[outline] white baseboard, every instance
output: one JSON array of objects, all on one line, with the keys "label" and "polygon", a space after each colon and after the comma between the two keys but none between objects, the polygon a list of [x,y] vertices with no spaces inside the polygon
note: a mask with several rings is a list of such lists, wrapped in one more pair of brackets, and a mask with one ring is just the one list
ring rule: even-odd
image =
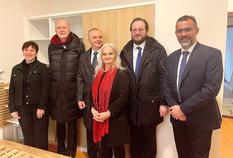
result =
[{"label": "white baseboard", "polygon": [[87,148],[85,147],[77,147],[77,151],[83,152],[87,152]]},{"label": "white baseboard", "polygon": [[[88,153],[87,152],[87,148],[85,147],[79,147],[78,145],[77,150],[77,151],[84,152]],[[57,142],[52,140],[49,140],[49,144],[56,145],[57,145]]]}]

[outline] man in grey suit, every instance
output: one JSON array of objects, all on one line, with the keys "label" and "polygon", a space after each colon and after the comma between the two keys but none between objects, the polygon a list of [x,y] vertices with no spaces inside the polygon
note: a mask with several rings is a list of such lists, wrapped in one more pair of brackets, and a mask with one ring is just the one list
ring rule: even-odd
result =
[{"label": "man in grey suit", "polygon": [[181,45],[181,49],[175,51],[167,57],[166,68],[167,72],[166,79],[166,100],[170,108],[171,120],[178,154],[179,158],[208,158],[211,142],[212,130],[220,128],[221,122],[221,117],[216,99],[216,97],[221,87],[223,71],[222,62],[222,58],[220,50],[199,43],[196,38],[199,31],[196,20],[193,16],[186,15],[179,18],[176,23],[176,30],[175,32],[178,40]]},{"label": "man in grey suit", "polygon": [[102,47],[103,43],[102,35],[101,31],[97,28],[93,28],[88,31],[88,40],[91,44],[91,48],[87,51],[86,52],[81,54],[80,59],[80,63],[78,77],[78,105],[80,109],[84,109],[83,120],[84,118],[84,124],[86,128],[87,142],[87,149],[88,157],[91,158],[97,158],[97,149],[95,145],[94,146],[93,138],[92,121],[91,106],[93,105],[92,100],[91,88],[92,88],[93,77],[95,73],[95,68],[97,64],[97,58],[99,49]]}]

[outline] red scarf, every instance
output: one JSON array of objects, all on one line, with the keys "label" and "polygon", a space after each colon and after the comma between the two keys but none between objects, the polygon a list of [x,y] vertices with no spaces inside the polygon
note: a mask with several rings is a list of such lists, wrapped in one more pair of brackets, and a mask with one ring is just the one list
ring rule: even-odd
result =
[{"label": "red scarf", "polygon": [[[99,71],[93,83],[92,90],[92,95],[94,107],[98,112],[105,112],[109,109],[108,108],[113,81],[115,77],[117,70],[116,66],[112,68],[109,68],[104,77],[101,77],[104,75],[104,71],[103,68]],[[102,137],[103,136],[109,133],[109,119],[107,119],[103,122],[98,122],[94,120],[93,121],[93,132],[94,142],[100,142]],[[99,97],[98,94],[98,90],[99,92]]]}]

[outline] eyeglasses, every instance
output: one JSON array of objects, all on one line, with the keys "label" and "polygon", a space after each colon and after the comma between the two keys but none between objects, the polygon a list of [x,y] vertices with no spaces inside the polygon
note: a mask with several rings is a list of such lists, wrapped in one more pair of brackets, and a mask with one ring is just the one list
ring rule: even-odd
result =
[{"label": "eyeglasses", "polygon": [[136,33],[136,32],[140,32],[140,33],[145,31],[145,29],[139,29],[141,28],[137,29],[132,29],[131,32]]},{"label": "eyeglasses", "polygon": [[182,34],[184,32],[185,33],[189,33],[194,30],[193,29],[192,27],[188,27],[183,29],[178,29],[174,32],[177,34]]}]

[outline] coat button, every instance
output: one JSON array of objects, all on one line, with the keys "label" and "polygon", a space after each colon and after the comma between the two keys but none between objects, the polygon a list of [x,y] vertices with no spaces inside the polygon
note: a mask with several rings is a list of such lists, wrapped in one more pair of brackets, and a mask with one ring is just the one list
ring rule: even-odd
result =
[{"label": "coat button", "polygon": [[27,106],[29,103],[30,102],[26,102]]},{"label": "coat button", "polygon": [[26,95],[26,98],[28,98],[28,95]]},{"label": "coat button", "polygon": [[154,103],[154,100],[152,100],[152,103]]}]

